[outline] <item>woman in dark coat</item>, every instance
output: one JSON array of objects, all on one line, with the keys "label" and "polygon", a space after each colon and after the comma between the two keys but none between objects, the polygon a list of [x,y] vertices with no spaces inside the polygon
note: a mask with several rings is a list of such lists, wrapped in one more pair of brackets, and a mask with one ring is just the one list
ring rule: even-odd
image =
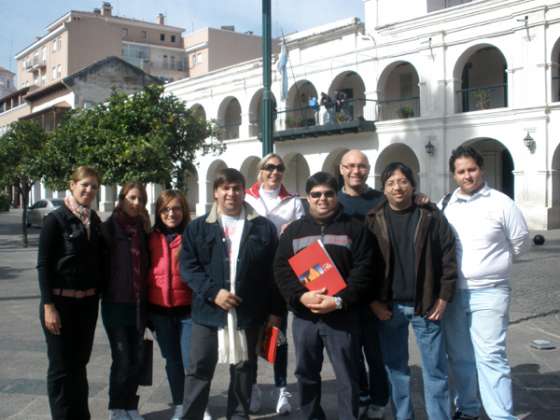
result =
[{"label": "woman in dark coat", "polygon": [[64,205],[51,213],[46,218],[40,236],[37,267],[41,294],[40,318],[46,339],[48,360],[47,386],[52,419],[56,420],[71,419],[90,419],[88,404],[88,386],[86,366],[90,358],[98,314],[98,292],[101,278],[100,263],[100,237],[99,233],[100,219],[90,206],[96,195],[100,182],[97,172],[89,167],[81,166],[73,172],[69,186],[71,194],[65,198]]}]

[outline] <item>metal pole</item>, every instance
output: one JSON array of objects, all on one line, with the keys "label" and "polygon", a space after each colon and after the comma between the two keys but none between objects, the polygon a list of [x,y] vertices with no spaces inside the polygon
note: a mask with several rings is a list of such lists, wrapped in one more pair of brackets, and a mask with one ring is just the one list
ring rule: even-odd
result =
[{"label": "metal pole", "polygon": [[264,0],[262,1],[263,49],[263,92],[261,112],[262,146],[262,150],[263,156],[273,152],[273,132],[272,109],[271,80],[271,0]]}]

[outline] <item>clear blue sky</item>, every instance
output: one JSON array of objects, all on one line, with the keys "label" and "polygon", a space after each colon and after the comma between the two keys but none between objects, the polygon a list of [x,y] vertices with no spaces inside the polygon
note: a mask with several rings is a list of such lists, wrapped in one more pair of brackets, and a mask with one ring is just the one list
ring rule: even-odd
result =
[{"label": "clear blue sky", "polygon": [[[208,26],[235,25],[237,31],[253,31],[257,34],[261,33],[261,0],[112,0],[113,13],[122,16],[155,22],[155,18],[158,13],[164,13],[168,24],[185,28],[187,32]],[[32,43],[36,36],[44,36],[46,26],[70,10],[91,11],[96,7],[101,7],[102,0],[0,0],[0,65],[13,71],[15,67],[14,55]],[[277,36],[283,32],[287,34],[340,19],[356,16],[363,20],[363,0],[271,0],[273,35]]]}]

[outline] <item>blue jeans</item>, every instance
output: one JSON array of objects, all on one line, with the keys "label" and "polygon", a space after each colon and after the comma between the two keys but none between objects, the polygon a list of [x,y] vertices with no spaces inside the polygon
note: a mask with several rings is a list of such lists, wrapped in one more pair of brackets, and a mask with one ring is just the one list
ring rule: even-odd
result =
[{"label": "blue jeans", "polygon": [[414,315],[414,306],[408,305],[394,304],[392,308],[392,319],[381,321],[379,329],[383,358],[390,382],[393,411],[397,420],[408,420],[414,418],[411,400],[408,337],[409,324],[412,324],[421,356],[424,391],[427,415],[430,420],[450,419],[450,404],[448,388],[447,362],[442,329],[438,321],[430,321],[421,316]]},{"label": "blue jeans", "polygon": [[155,335],[161,351],[162,356],[166,362],[166,371],[174,405],[178,405],[182,404],[184,394],[185,372],[188,367],[192,328],[192,320],[190,316],[172,316],[150,313],[149,318],[155,330]]},{"label": "blue jeans", "polygon": [[444,328],[451,373],[455,387],[454,392],[455,405],[459,411],[471,415],[478,415],[480,411],[480,404],[477,397],[477,376],[480,394],[486,413],[491,419],[516,419],[513,412],[511,372],[506,352],[506,336],[509,320],[508,316],[510,300],[510,286],[501,286],[476,289],[457,289],[454,299],[447,309]]}]

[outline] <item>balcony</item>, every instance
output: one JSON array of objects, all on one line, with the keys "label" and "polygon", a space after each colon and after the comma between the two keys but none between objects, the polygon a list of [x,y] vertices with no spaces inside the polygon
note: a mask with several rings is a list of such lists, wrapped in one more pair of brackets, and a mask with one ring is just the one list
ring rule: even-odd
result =
[{"label": "balcony", "polygon": [[411,97],[387,100],[379,100],[377,104],[378,108],[378,120],[386,120],[419,117],[420,115],[420,98],[415,96],[416,97]]},{"label": "balcony", "polygon": [[499,85],[486,86],[482,86],[460,90],[456,93],[462,98],[462,112],[466,112],[505,107],[507,107],[507,84],[497,84]]}]

